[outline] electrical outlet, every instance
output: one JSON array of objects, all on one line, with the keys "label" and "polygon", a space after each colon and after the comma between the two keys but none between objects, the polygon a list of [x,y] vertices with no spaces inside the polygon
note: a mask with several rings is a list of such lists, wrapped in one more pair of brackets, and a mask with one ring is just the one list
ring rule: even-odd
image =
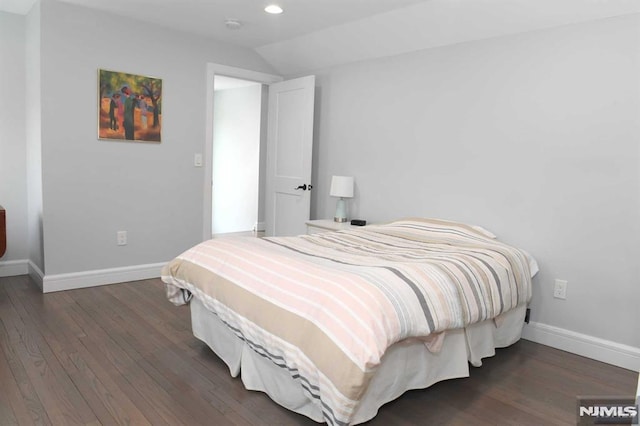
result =
[{"label": "electrical outlet", "polygon": [[566,299],[566,295],[568,282],[565,280],[556,279],[555,281],[554,294],[554,298],[561,299]]},{"label": "electrical outlet", "polygon": [[127,245],[127,231],[118,231],[117,234],[117,244],[118,246],[122,246]]}]

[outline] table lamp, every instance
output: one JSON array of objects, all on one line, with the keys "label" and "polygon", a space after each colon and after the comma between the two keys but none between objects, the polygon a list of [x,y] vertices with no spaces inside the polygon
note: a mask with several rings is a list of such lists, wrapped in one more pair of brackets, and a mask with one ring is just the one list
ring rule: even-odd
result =
[{"label": "table lamp", "polygon": [[346,203],[344,198],[352,198],[354,191],[354,178],[349,176],[333,176],[331,182],[330,195],[334,197],[339,197],[336,207],[336,212],[334,218],[334,222],[346,222],[347,218]]}]

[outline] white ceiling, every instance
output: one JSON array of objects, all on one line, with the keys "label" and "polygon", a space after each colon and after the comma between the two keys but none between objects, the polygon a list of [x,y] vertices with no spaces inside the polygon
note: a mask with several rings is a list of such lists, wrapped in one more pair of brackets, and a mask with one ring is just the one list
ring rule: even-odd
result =
[{"label": "white ceiling", "polygon": [[256,48],[257,52],[267,60],[273,67],[287,75],[298,74],[346,63],[400,54],[430,48],[539,30],[640,12],[640,0],[428,0],[412,5],[310,33],[291,39]]},{"label": "white ceiling", "polygon": [[[187,32],[208,36],[223,41],[251,48],[293,38],[307,33],[418,3],[425,0],[239,0],[58,0],[65,2],[110,12],[115,14],[153,23]],[[5,3],[24,12],[28,10],[36,0],[0,0],[0,10],[4,8]],[[285,11],[279,15],[270,15],[263,11],[268,4],[279,4]],[[226,19],[239,19],[243,24],[240,30],[229,30],[225,25]]]},{"label": "white ceiling", "polygon": [[[272,0],[284,8],[282,15],[268,15],[263,10],[270,0],[58,0],[172,28],[211,37],[221,41],[253,49],[283,75],[295,74],[354,61],[393,55],[433,47],[548,28],[633,13],[640,13],[640,0]],[[26,14],[36,0],[0,0],[0,10]],[[230,30],[224,25],[225,19],[236,19],[244,23],[240,29]]]}]

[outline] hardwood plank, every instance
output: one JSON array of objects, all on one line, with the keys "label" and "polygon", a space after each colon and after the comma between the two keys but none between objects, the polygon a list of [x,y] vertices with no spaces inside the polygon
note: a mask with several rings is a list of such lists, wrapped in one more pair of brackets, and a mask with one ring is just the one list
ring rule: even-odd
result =
[{"label": "hardwood plank", "polygon": [[[245,390],[239,378],[232,378],[226,365],[204,344],[192,336],[189,307],[176,307],[166,301],[164,286],[160,280],[149,280],[42,295],[28,277],[0,277],[0,424],[124,424],[183,425],[206,424],[248,426],[269,424],[292,425],[312,425],[317,423],[277,406],[265,394]],[[424,390],[411,391],[381,408],[376,418],[366,424],[374,426],[433,424],[458,425],[554,425],[575,424],[576,396],[581,395],[634,395],[638,374],[526,341],[521,341],[510,347],[498,350],[495,357],[483,360],[483,367],[471,369],[469,378],[444,381]]]},{"label": "hardwood plank", "polygon": [[[5,425],[14,425],[19,423],[17,416],[21,417],[21,422],[24,423],[31,419],[29,415],[23,400],[20,396],[18,386],[14,379],[4,353],[0,353],[0,424]],[[0,320],[0,328],[4,329],[4,325]],[[0,336],[0,342],[3,340]]]},{"label": "hardwood plank", "polygon": [[[25,321],[33,322],[33,326],[37,328],[55,355],[62,367],[92,410],[99,422],[106,423],[114,422],[114,420],[99,403],[95,403],[95,396],[90,387],[86,385],[83,381],[78,379],[79,373],[72,359],[76,351],[66,340],[62,340],[59,336],[54,336],[50,333],[49,328],[54,328],[61,333],[65,328],[58,317],[50,318],[46,321],[41,318],[41,313],[47,311],[42,303],[34,303],[32,298],[27,297],[23,298],[14,298],[14,303],[19,306],[21,310],[31,313],[31,317]],[[57,298],[47,298],[47,302],[54,303]]]},{"label": "hardwood plank", "polygon": [[[25,371],[10,343],[4,321],[0,318],[0,371],[0,394],[5,405],[10,405],[6,409],[11,408],[11,413],[4,412],[0,418],[0,424],[10,424],[14,421],[19,424],[33,424],[43,418],[42,424],[48,422],[45,411],[32,388]],[[0,311],[8,311],[10,302],[4,287],[0,286]]]},{"label": "hardwood plank", "polygon": [[[89,336],[84,344],[86,348],[98,362],[108,367],[109,374],[118,382],[120,387],[133,404],[154,424],[165,424],[172,425],[187,424],[192,420],[190,414],[181,407],[176,407],[170,395],[163,388],[158,388],[158,384],[141,369],[136,360],[144,359],[129,342],[122,340],[120,332],[115,332],[115,327],[106,316],[97,310],[84,311],[81,305],[69,309],[69,315],[76,321],[83,322]],[[86,315],[91,312],[90,316]]]},{"label": "hardwood plank", "polygon": [[[0,311],[0,315],[6,327],[10,342],[25,370],[35,392],[46,410],[47,415],[54,424],[88,424],[98,420],[66,375],[61,373],[62,369],[36,328],[24,322],[24,318],[29,316],[26,312],[19,313],[20,309],[19,305],[14,304]],[[6,288],[10,298],[22,296],[12,294],[20,286],[10,287]]]},{"label": "hardwood plank", "polygon": [[25,309],[33,313],[32,318],[47,342],[60,361],[69,376],[102,424],[150,424],[138,409],[126,398],[121,397],[121,390],[101,363],[97,362],[85,348],[82,339],[86,339],[86,334],[81,332],[81,338],[67,331],[76,329],[74,325],[64,313],[63,307],[69,304],[57,294],[53,294],[47,300],[47,307],[54,309],[58,314],[54,316],[38,315],[40,304],[32,299],[23,300]]},{"label": "hardwood plank", "polygon": [[[171,388],[171,384],[177,382],[177,377],[187,378],[191,385],[191,389],[183,389],[177,394],[178,398],[190,397],[181,404],[191,405],[202,403],[201,398],[214,407],[224,418],[219,417],[218,413],[214,413],[219,422],[230,423],[228,403],[232,401],[223,402],[218,396],[218,387],[203,375],[194,370],[194,365],[191,360],[177,354],[172,345],[162,352],[157,349],[163,346],[158,342],[158,348],[154,349],[150,348],[148,357],[152,362],[145,364],[146,370],[149,375],[156,373],[150,365],[164,365],[168,367],[155,376],[158,382],[164,382],[164,389]],[[183,327],[172,327],[170,322],[165,322],[163,318],[171,317],[169,310],[165,311],[164,316],[155,314],[160,307],[157,302],[152,304],[140,293],[133,290],[134,286],[110,286],[109,291],[128,308],[121,311],[123,315],[137,315],[138,310],[152,313],[146,317],[151,327],[144,330],[146,336],[157,336],[159,342],[163,341],[161,337],[167,338],[177,344],[184,345],[186,340],[192,340],[193,336],[189,328]],[[243,403],[248,404],[257,403],[254,401],[263,401],[271,408],[272,402],[263,398],[255,399],[256,394],[249,394],[240,386]],[[261,417],[250,419],[256,424],[270,423],[269,417],[269,411],[261,410]],[[191,315],[181,307],[176,307],[168,303],[165,298],[164,306],[174,310],[182,310],[189,316]],[[233,415],[233,421],[237,423],[249,418]],[[183,330],[182,337],[175,332],[179,329]],[[194,390],[199,392],[200,398],[193,395]],[[199,412],[194,407],[193,412]],[[136,340],[141,336],[135,336]],[[135,288],[140,288],[139,284]]]},{"label": "hardwood plank", "polygon": [[[30,424],[24,414],[24,409],[28,410],[28,418],[31,419],[31,424],[41,424],[50,425],[51,423],[45,410],[28,377],[27,372],[14,348],[14,343],[10,342],[4,321],[0,318],[0,341],[4,357],[14,379],[2,383],[9,388],[6,391],[7,398],[16,399],[12,404],[12,408],[16,419],[22,419],[20,424]],[[17,388],[11,387],[14,382]]]}]

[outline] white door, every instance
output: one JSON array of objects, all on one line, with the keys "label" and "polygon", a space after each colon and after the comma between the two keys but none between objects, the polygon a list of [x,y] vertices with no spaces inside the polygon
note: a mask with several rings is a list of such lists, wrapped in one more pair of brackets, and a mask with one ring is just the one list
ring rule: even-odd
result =
[{"label": "white door", "polygon": [[315,75],[271,84],[269,90],[267,153],[266,206],[265,212],[266,236],[286,236],[304,234],[306,229],[305,222],[309,219],[310,209],[314,100]]}]

